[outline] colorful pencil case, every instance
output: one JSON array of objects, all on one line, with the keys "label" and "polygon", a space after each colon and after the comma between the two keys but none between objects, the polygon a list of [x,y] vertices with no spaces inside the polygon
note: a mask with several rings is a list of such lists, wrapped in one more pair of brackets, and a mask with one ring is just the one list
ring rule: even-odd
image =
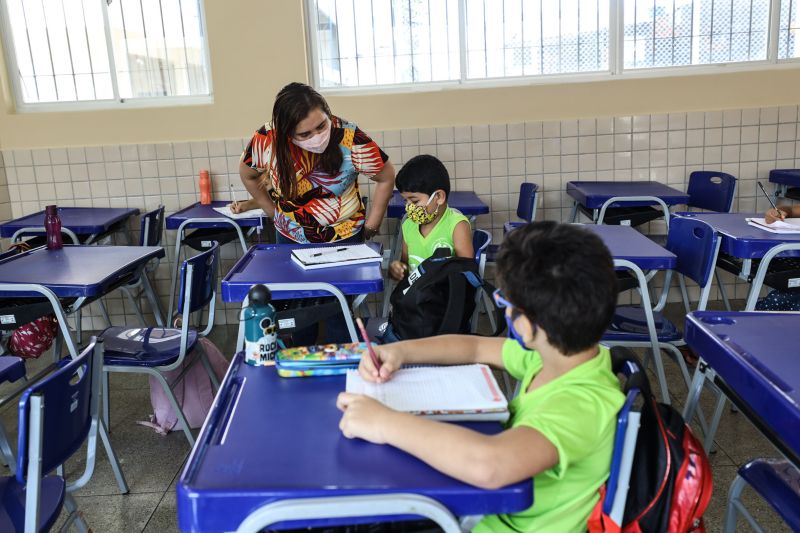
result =
[{"label": "colorful pencil case", "polygon": [[350,343],[348,344],[330,344],[288,348],[278,351],[276,355],[276,367],[280,377],[300,377],[343,374],[349,369],[357,368],[362,356],[367,350],[366,343]]}]

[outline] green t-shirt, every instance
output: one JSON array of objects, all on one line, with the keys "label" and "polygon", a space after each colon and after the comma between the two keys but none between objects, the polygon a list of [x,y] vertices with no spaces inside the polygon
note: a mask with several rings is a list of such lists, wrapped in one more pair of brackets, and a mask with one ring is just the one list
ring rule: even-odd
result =
[{"label": "green t-shirt", "polygon": [[456,225],[462,221],[469,223],[469,219],[456,209],[448,207],[431,231],[426,237],[420,233],[420,226],[408,219],[403,222],[402,229],[403,238],[408,250],[408,264],[411,271],[416,270],[421,262],[431,257],[436,249],[445,248],[450,250],[451,256],[454,252],[454,246],[453,235]]},{"label": "green t-shirt", "polygon": [[538,352],[523,350],[515,340],[507,340],[503,348],[503,362],[509,374],[521,381],[520,394],[509,403],[511,415],[507,427],[528,426],[542,433],[558,450],[559,460],[554,467],[534,477],[534,504],[529,509],[515,514],[486,516],[473,531],[482,533],[506,531],[548,533],[586,532],[588,518],[598,499],[598,488],[606,481],[610,469],[617,414],[624,402],[618,379],[612,372],[609,349],[601,346],[598,356],[581,364],[558,378],[530,392],[526,392],[532,379],[542,369],[542,361]]}]

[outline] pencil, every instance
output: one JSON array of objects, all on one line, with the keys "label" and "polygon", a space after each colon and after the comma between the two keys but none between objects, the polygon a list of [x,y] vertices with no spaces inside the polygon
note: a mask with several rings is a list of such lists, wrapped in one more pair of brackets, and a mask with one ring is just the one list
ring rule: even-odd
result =
[{"label": "pencil", "polygon": [[359,329],[363,339],[367,346],[368,352],[377,371],[379,371],[381,367],[381,363],[374,351],[371,343],[367,334],[365,327],[361,318],[356,318],[356,323]]}]

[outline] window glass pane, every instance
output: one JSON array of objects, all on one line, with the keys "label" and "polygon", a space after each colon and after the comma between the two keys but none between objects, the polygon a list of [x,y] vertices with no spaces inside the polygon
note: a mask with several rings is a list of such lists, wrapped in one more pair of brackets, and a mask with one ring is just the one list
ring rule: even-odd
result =
[{"label": "window glass pane", "polygon": [[781,0],[781,5],[778,36],[778,59],[796,58],[800,57],[800,45],[797,40],[800,35],[800,0]]}]

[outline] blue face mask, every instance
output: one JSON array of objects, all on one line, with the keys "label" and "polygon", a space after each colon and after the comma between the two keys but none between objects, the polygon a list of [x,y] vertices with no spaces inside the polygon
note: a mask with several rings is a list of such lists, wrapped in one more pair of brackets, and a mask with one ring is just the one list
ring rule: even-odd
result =
[{"label": "blue face mask", "polygon": [[[518,332],[514,326],[514,322],[517,316],[519,316],[518,312],[514,312],[514,306],[501,294],[500,289],[496,289],[493,294],[493,297],[499,308],[507,308],[512,309],[512,314],[505,313],[504,315],[508,330],[508,337],[514,339],[524,350],[531,350],[526,346],[522,335]],[[534,325],[534,333],[536,331]]]}]

